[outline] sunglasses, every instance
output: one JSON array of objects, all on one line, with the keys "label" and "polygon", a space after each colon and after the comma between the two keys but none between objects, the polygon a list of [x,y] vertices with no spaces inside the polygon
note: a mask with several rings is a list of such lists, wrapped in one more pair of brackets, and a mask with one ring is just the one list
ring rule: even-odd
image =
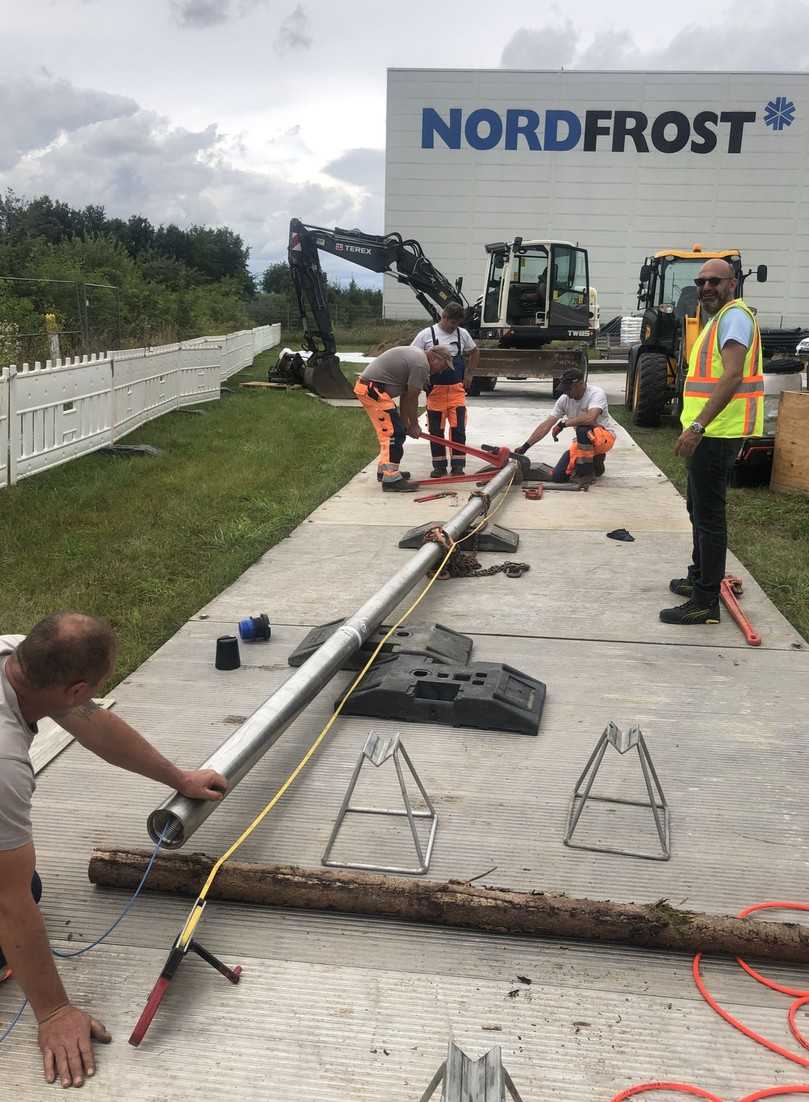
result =
[{"label": "sunglasses", "polygon": [[721,282],[727,281],[727,277],[696,277],[693,282],[699,289],[703,288],[706,284],[714,288],[718,287]]}]

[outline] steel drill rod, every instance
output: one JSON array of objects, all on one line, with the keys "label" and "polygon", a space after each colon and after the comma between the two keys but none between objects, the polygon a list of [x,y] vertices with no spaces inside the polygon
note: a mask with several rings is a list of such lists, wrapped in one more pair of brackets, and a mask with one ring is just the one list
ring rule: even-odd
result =
[{"label": "steel drill rod", "polygon": [[[228,795],[341,667],[347,658],[361,647],[390,613],[446,553],[440,543],[428,542],[349,618],[199,767],[217,770],[228,781]],[[155,842],[163,835],[165,846],[180,848],[223,801],[194,800],[175,794],[149,815],[146,828]],[[488,508],[490,501],[510,484],[518,469],[516,462],[510,462],[487,483],[485,489],[471,496],[466,505],[441,527],[453,539],[459,539]]]}]

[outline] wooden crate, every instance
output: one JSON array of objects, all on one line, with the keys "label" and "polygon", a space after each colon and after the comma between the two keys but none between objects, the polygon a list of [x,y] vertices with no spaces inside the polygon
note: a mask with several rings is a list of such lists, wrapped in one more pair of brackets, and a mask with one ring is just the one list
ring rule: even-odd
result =
[{"label": "wooden crate", "polygon": [[781,393],[776,430],[774,456],[770,488],[775,491],[786,492],[799,492],[809,495],[809,392],[798,392],[786,391]]}]

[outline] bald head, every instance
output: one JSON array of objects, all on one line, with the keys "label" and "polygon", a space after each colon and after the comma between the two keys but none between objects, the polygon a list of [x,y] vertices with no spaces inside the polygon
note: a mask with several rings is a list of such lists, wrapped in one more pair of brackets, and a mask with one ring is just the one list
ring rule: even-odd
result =
[{"label": "bald head", "polygon": [[62,688],[80,683],[97,686],[111,673],[116,654],[117,644],[113,629],[106,620],[76,612],[62,612],[49,615],[35,625],[17,649],[16,656],[21,672],[31,687],[40,690],[56,687]]},{"label": "bald head", "polygon": [[697,283],[700,303],[703,313],[709,316],[713,316],[725,305],[736,297],[736,280],[733,267],[725,260],[717,257],[706,261],[701,268],[697,277]]}]

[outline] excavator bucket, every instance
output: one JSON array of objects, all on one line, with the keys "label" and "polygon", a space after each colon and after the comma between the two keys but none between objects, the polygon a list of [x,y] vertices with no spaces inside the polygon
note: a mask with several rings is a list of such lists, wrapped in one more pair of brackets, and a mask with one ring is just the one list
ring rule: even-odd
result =
[{"label": "excavator bucket", "polygon": [[351,399],[355,397],[351,385],[346,378],[341,369],[338,355],[324,352],[320,353],[315,352],[309,357],[304,366],[304,385],[320,397],[328,399]]}]

